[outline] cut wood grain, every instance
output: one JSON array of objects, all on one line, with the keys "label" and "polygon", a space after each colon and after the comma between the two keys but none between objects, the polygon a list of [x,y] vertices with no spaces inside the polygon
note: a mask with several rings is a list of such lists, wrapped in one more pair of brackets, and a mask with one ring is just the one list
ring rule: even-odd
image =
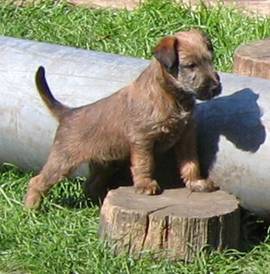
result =
[{"label": "cut wood grain", "polygon": [[139,257],[142,251],[149,251],[159,258],[168,258],[172,260],[178,260],[191,261],[202,248],[208,246],[214,249],[221,250],[225,248],[238,248],[239,244],[239,233],[240,225],[238,200],[235,197],[222,191],[218,191],[210,193],[199,193],[191,192],[185,188],[173,189],[165,190],[161,195],[155,196],[140,195],[135,193],[133,187],[122,187],[110,191],[104,201],[101,211],[101,217],[99,234],[101,238],[110,244],[116,254],[128,253]]},{"label": "cut wood grain", "polygon": [[267,39],[258,41],[244,45],[242,45],[235,51],[234,60],[234,72],[245,76],[262,77],[260,78],[270,79],[270,39]]}]

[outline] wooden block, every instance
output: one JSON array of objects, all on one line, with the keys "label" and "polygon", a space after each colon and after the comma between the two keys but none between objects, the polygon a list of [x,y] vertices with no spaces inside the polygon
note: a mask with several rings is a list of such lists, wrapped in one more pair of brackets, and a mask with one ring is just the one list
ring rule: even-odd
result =
[{"label": "wooden block", "polygon": [[250,76],[259,77],[267,79],[270,79],[270,39],[265,39],[248,44],[240,46],[235,52],[234,59],[234,69],[233,67],[234,72],[246,76]]},{"label": "wooden block", "polygon": [[122,187],[110,191],[105,199],[101,209],[100,228],[99,230],[100,238],[108,242],[113,248],[115,254],[127,253],[139,257],[142,251],[149,251],[159,258],[168,258],[172,260],[178,260],[191,261],[202,248],[208,246],[214,249],[221,250],[225,248],[238,248],[239,244],[239,232],[240,228],[239,205],[237,199],[233,196],[222,191],[218,191],[210,193],[196,193],[184,188],[165,190],[161,195],[155,196],[151,196],[136,194],[133,187]]}]

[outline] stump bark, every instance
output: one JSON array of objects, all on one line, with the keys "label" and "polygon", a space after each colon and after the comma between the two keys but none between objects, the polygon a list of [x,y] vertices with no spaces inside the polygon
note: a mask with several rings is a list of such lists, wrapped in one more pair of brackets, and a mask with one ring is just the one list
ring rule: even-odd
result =
[{"label": "stump bark", "polygon": [[234,72],[246,76],[250,76],[259,77],[267,79],[270,79],[270,39],[266,39],[264,40],[258,41],[248,44],[240,46],[235,52],[234,59]]},{"label": "stump bark", "polygon": [[218,191],[210,193],[196,193],[184,188],[165,190],[161,195],[155,196],[151,196],[136,194],[133,187],[121,187],[110,191],[105,199],[101,209],[101,213],[99,233],[101,238],[110,244],[115,254],[127,253],[137,257],[141,255],[143,251],[149,251],[155,256],[159,258],[167,258],[173,260],[178,260],[191,261],[201,249],[207,246],[214,249],[221,250],[225,248],[239,248],[239,234],[240,226],[239,205],[237,199],[233,196],[222,191]]}]

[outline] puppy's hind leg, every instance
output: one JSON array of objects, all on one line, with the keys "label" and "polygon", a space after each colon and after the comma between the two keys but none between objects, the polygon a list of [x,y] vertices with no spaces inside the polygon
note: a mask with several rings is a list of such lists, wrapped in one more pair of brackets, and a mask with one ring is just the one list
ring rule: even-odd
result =
[{"label": "puppy's hind leg", "polygon": [[79,164],[73,161],[72,162],[72,157],[68,157],[66,153],[53,149],[50,154],[48,159],[46,163],[39,174],[31,179],[28,186],[28,190],[25,199],[24,203],[25,207],[31,209],[35,209],[39,207],[42,199],[54,185],[70,174]]}]

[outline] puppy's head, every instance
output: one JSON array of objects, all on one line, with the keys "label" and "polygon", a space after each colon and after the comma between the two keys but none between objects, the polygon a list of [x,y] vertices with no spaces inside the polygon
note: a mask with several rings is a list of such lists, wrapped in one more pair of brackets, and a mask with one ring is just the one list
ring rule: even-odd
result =
[{"label": "puppy's head", "polygon": [[210,39],[198,30],[192,30],[187,32],[179,32],[174,35],[163,38],[154,50],[154,55],[155,57],[161,65],[163,70],[175,88],[179,90],[193,95],[200,100],[207,100],[221,93],[221,85],[219,77],[213,66],[213,49]]}]

